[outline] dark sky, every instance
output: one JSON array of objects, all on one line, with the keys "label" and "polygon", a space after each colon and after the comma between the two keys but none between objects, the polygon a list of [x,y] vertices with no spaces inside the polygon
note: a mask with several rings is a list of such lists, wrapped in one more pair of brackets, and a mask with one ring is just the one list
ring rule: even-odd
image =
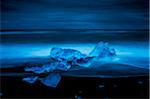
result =
[{"label": "dark sky", "polygon": [[148,27],[148,0],[1,0],[1,25],[2,29],[147,29]]}]

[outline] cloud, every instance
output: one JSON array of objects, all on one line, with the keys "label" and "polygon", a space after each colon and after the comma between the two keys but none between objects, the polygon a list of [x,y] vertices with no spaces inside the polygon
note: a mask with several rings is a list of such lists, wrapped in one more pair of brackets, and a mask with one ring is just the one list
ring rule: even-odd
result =
[{"label": "cloud", "polygon": [[79,28],[106,29],[137,29],[135,28],[142,29],[146,29],[148,26],[148,10],[147,1],[149,0],[18,0],[2,0],[2,29],[57,29],[55,28],[60,29],[66,28],[73,29]]}]

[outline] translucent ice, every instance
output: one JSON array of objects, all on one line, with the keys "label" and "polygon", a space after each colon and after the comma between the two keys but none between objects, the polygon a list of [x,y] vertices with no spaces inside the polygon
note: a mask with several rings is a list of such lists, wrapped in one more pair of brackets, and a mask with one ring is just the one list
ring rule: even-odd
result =
[{"label": "translucent ice", "polygon": [[[57,70],[66,71],[70,70],[71,67],[75,68],[75,66],[79,66],[84,68],[84,67],[88,68],[96,61],[94,60],[98,61],[97,60],[101,62],[100,60],[107,59],[105,58],[111,59],[114,55],[115,57],[116,53],[114,49],[111,49],[109,48],[107,43],[99,42],[96,47],[93,49],[89,55],[82,54],[81,52],[73,49],[68,49],[56,48],[52,48],[50,54],[50,59],[49,63],[45,64],[44,64],[41,66],[35,66],[27,67],[26,66],[25,71],[32,72],[37,74],[46,73],[50,73],[47,77],[43,78],[39,78],[44,85],[52,87],[56,87],[59,82],[61,78],[60,74],[56,73],[54,73],[56,69]],[[30,83],[34,83],[38,78],[39,77],[26,77],[28,78],[24,78],[23,80]]]},{"label": "translucent ice", "polygon": [[33,84],[31,83],[35,83],[38,79],[38,77],[36,76],[34,77],[33,76],[29,77],[23,78],[23,81]]},{"label": "translucent ice", "polygon": [[96,57],[100,59],[100,58],[111,57],[115,56],[116,54],[115,49],[112,49],[108,47],[108,43],[99,42],[95,48],[93,49],[89,55],[90,56]]},{"label": "translucent ice", "polygon": [[56,69],[66,71],[70,69],[71,67],[71,65],[65,61],[60,61],[62,62],[55,62],[55,64],[54,64],[56,67]]},{"label": "translucent ice", "polygon": [[82,52],[72,49],[68,49],[56,48],[52,48],[51,53],[50,51],[50,56],[53,58],[55,58],[59,60],[69,60],[67,61],[72,60],[83,58],[87,56],[86,55],[81,53]]},{"label": "translucent ice", "polygon": [[71,66],[77,65],[86,67],[89,66],[89,62],[91,62],[87,60],[90,60],[87,55],[83,54],[79,51],[72,49],[68,49],[56,48],[52,48],[51,53],[50,51],[50,56],[56,60],[60,62],[57,62],[58,65],[57,66],[58,69],[63,70],[67,70],[71,68]]},{"label": "translucent ice", "polygon": [[51,73],[53,74],[50,74],[46,77],[41,79],[41,82],[45,85],[51,87],[56,87],[60,81],[61,79],[61,78],[60,74],[56,73]]},{"label": "translucent ice", "polygon": [[30,72],[31,71],[38,74],[45,72],[44,69],[44,68],[36,66],[34,67],[27,67],[26,66],[25,71],[29,71]]},{"label": "translucent ice", "polygon": [[51,72],[55,70],[59,70],[68,71],[66,70],[70,69],[71,65],[64,61],[54,61],[56,62],[52,62],[48,64],[46,64],[42,66],[26,67],[25,70],[25,71],[32,72],[39,74],[44,73]]},{"label": "translucent ice", "polygon": [[52,63],[48,64],[43,65],[42,69],[44,69],[44,72],[51,72],[55,70],[57,66],[58,65],[55,65]]}]

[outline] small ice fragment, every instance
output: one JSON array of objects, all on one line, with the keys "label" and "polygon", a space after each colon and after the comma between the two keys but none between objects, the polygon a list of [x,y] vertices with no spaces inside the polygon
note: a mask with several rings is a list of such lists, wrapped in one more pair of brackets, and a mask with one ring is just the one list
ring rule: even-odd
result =
[{"label": "small ice fragment", "polygon": [[53,64],[45,64],[45,65],[38,67],[39,66],[33,67],[27,67],[26,66],[25,71],[31,71],[35,73],[39,74],[47,72],[50,72],[56,69],[56,66]]},{"label": "small ice fragment", "polygon": [[38,77],[36,76],[34,77],[29,77],[23,78],[23,81],[27,82],[32,84],[36,82],[34,81],[37,81]]},{"label": "small ice fragment", "polygon": [[30,72],[31,71],[35,73],[40,74],[44,72],[44,68],[35,66],[36,67],[27,67],[23,70]]},{"label": "small ice fragment", "polygon": [[54,58],[58,59],[59,61],[59,59],[62,60],[60,59],[64,60],[62,59],[68,60],[72,60],[79,59],[85,57],[86,57],[86,55],[81,53],[82,52],[72,49],[68,49],[56,48],[52,48],[50,54],[51,57]]},{"label": "small ice fragment", "polygon": [[60,82],[61,78],[60,74],[56,73],[51,73],[53,74],[50,74],[46,77],[41,79],[41,82],[45,85],[51,87],[57,87],[58,83]]}]

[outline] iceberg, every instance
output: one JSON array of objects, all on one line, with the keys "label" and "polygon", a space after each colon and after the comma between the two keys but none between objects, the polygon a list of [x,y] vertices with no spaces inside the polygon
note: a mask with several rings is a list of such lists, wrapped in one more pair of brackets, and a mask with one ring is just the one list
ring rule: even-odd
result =
[{"label": "iceberg", "polygon": [[[71,49],[67,49],[57,48],[55,47],[51,49],[50,56],[50,62],[41,66],[36,65],[34,66],[26,67],[24,70],[27,72],[32,72],[36,74],[49,73],[49,75],[47,77],[43,78],[39,78],[43,84],[50,87],[56,87],[58,84],[61,78],[60,74],[55,72],[56,71],[64,71],[62,72],[70,71],[72,67],[73,68],[77,68],[75,67],[78,66],[84,68],[90,68],[91,65],[96,61],[100,61],[106,58],[108,59],[112,59],[115,55],[116,57],[116,53],[115,49],[109,48],[107,43],[99,42],[95,48],[89,53],[89,55],[84,54],[77,50]],[[39,77],[27,77],[22,80],[30,83],[34,83],[38,78]]]}]

